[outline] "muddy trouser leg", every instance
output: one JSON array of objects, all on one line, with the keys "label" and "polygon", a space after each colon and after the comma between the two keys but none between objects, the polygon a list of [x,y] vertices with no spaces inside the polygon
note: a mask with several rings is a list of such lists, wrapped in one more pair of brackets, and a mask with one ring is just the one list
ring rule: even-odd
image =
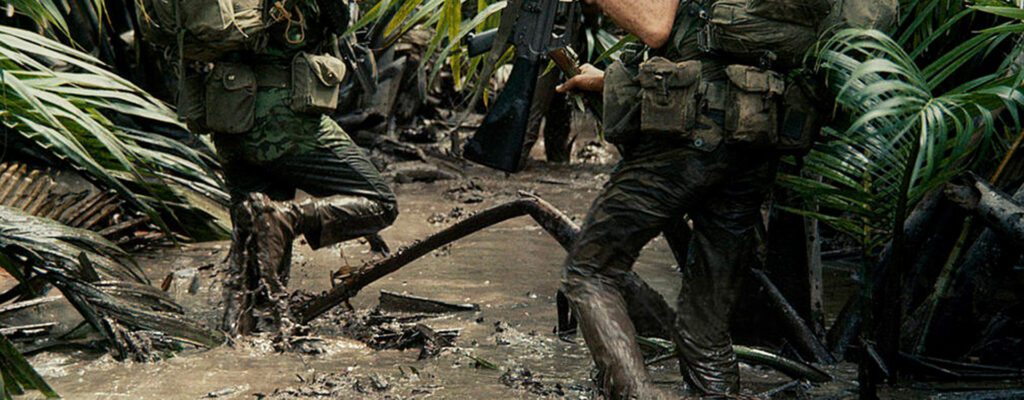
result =
[{"label": "muddy trouser leg", "polygon": [[[316,148],[284,156],[276,163],[276,178],[290,183],[310,195],[309,199],[290,203],[282,202],[278,205],[287,206],[294,216],[290,221],[283,221],[278,225],[293,229],[282,233],[281,237],[290,243],[293,237],[301,233],[314,250],[345,241],[377,233],[393,223],[397,215],[397,203],[394,195],[375,167],[338,125],[326,117],[321,122]],[[283,280],[287,279],[289,268],[286,254],[272,256],[275,269]],[[283,243],[271,243],[270,249],[284,249]]]},{"label": "muddy trouser leg", "polygon": [[701,392],[711,394],[733,394],[739,391],[738,367],[729,332],[729,320],[747,270],[757,262],[756,249],[755,224],[760,223],[760,208],[773,181],[775,169],[775,162],[770,160],[726,181],[702,205],[692,210],[690,215],[694,223],[690,262],[682,270],[682,283],[677,310],[676,333],[687,381]]},{"label": "muddy trouser leg", "polygon": [[313,197],[299,204],[303,217],[301,229],[311,247],[315,249],[376,233],[392,224],[399,214],[396,197],[377,169],[336,123],[326,117],[322,123],[318,142],[320,146],[314,150],[283,159],[281,169],[286,174],[283,178],[292,180],[298,188]]},{"label": "muddy trouser leg", "polygon": [[[320,125],[316,144],[313,148],[297,150],[278,159],[272,165],[253,170],[239,171],[235,174],[239,181],[250,183],[245,207],[238,208],[250,211],[253,229],[249,239],[245,241],[250,271],[247,275],[258,275],[257,280],[273,304],[284,306],[280,300],[287,296],[285,288],[290,268],[290,252],[294,237],[302,233],[314,249],[375,233],[390,225],[397,216],[397,207],[394,195],[377,170],[350,138],[332,121],[325,117]],[[288,186],[294,194],[294,189],[301,189],[312,197],[301,201],[269,199],[261,186]],[[225,327],[232,325],[231,315],[226,315]]]},{"label": "muddy trouser leg", "polygon": [[[222,159],[227,187],[231,196],[232,240],[229,255],[227,275],[225,279],[225,312],[222,329],[233,335],[248,333],[255,327],[256,323],[252,312],[258,303],[265,303],[267,299],[256,297],[260,287],[260,276],[250,250],[256,244],[252,232],[254,222],[250,210],[246,206],[246,201],[251,193],[260,193],[274,200],[283,201],[290,200],[294,197],[295,187],[267,178],[271,173],[266,167],[248,162],[243,155],[238,136],[215,136],[219,155]],[[291,242],[286,250],[290,256]]]},{"label": "muddy trouser leg", "polygon": [[654,398],[658,396],[647,372],[635,338],[636,330],[630,319],[620,288],[628,285],[632,266],[643,247],[674,220],[678,218],[720,179],[727,170],[726,151],[722,149],[707,153],[686,149],[678,149],[639,159],[624,161],[620,169],[613,174],[608,184],[595,201],[567,261],[563,283],[566,294],[572,303],[580,322],[580,329],[602,376],[602,390],[615,398]]},{"label": "muddy trouser leg", "polygon": [[[619,289],[623,296],[630,314],[630,318],[636,329],[639,336],[664,338],[679,342],[675,327],[676,312],[661,294],[651,287],[635,272],[631,272],[619,282]],[[692,235],[685,216],[679,216],[663,229],[662,233],[680,268],[686,264],[689,243]]]}]

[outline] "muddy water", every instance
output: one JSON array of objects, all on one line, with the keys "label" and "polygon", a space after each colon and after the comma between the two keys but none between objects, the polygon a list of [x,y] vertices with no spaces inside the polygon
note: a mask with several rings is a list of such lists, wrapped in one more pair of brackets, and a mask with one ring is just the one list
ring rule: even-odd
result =
[{"label": "muddy water", "polygon": [[[448,315],[423,322],[435,329],[461,329],[455,347],[435,358],[417,361],[418,351],[373,351],[359,342],[338,336],[332,329],[314,329],[322,354],[275,353],[268,338],[256,337],[209,351],[183,353],[158,363],[118,363],[106,356],[80,352],[44,353],[30,359],[63,396],[70,399],[164,399],[289,397],[358,398],[534,398],[560,392],[570,398],[589,398],[590,359],[583,344],[560,342],[551,332],[556,323],[554,300],[565,252],[528,218],[519,218],[478,233],[418,261],[363,290],[352,302],[356,308],[374,307],[381,289],[455,302],[480,304],[480,311]],[[461,182],[415,183],[396,187],[402,212],[395,225],[382,234],[394,248],[422,237],[452,223],[443,219],[458,207],[466,214],[513,198],[517,190],[532,190],[579,221],[606,177],[607,167],[574,168],[562,167],[508,178],[477,176],[474,180],[485,190],[482,203],[465,204],[444,193]],[[291,287],[318,292],[329,287],[328,273],[346,262],[355,266],[370,256],[366,245],[355,242],[314,252],[302,244],[296,246]],[[141,255],[139,260],[155,283],[175,270],[219,263],[225,258],[227,242],[195,244],[179,249],[160,249]],[[676,297],[677,278],[671,253],[660,237],[645,249],[636,268],[650,284],[671,299]],[[785,382],[786,378],[769,371],[744,365],[745,390],[755,394]],[[500,382],[504,370],[531,371],[534,391]],[[656,379],[675,386],[680,380],[675,364],[667,363],[655,367]],[[196,308],[202,319],[217,320],[216,310]],[[500,370],[480,368],[471,356],[496,364]]]}]

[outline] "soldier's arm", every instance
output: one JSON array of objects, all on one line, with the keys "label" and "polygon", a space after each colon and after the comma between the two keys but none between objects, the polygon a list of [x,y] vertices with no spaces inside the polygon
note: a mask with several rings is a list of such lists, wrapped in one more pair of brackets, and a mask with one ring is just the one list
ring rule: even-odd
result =
[{"label": "soldier's arm", "polygon": [[573,91],[579,91],[602,92],[604,84],[604,72],[590,64],[585,64],[580,67],[580,73],[555,88],[557,92],[562,93]]},{"label": "soldier's arm", "polygon": [[653,48],[659,48],[667,42],[671,33],[679,4],[679,0],[583,0],[585,3],[595,5],[619,27],[636,36],[647,45]]}]

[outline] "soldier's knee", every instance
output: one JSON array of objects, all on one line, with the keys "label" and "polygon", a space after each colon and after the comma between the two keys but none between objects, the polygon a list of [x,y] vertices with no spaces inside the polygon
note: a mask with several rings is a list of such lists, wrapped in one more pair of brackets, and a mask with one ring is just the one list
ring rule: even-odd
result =
[{"label": "soldier's knee", "polygon": [[383,210],[381,214],[381,218],[383,219],[385,226],[389,226],[393,224],[396,220],[399,214],[399,210],[397,202],[393,196],[391,198],[381,201],[381,205]]}]

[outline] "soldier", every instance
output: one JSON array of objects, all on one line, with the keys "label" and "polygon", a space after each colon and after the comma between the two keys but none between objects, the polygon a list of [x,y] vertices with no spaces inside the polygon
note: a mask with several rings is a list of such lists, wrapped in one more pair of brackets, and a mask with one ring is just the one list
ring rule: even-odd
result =
[{"label": "soldier", "polygon": [[[235,52],[218,58],[204,78],[205,98],[201,128],[211,131],[225,174],[232,201],[233,232],[223,329],[233,334],[247,333],[256,327],[252,309],[270,305],[276,322],[286,328],[290,324],[285,286],[288,280],[293,239],[301,234],[314,249],[377,233],[394,222],[398,213],[395,195],[369,160],[342,129],[327,115],[337,103],[338,85],[344,73],[344,64],[336,56],[336,39],[348,26],[348,9],[345,1],[277,1],[268,12],[273,22],[264,33],[267,40],[256,50]],[[237,117],[238,109],[252,110],[251,116],[241,115],[241,121],[226,122]],[[232,97],[235,92],[248,90],[255,93],[248,97]],[[309,199],[294,200],[298,189],[309,195]]]},{"label": "soldier", "polygon": [[782,75],[770,70],[760,61],[775,59],[768,51],[758,57],[742,59],[708,51],[703,39],[709,7],[720,1],[649,0],[639,6],[631,0],[590,0],[623,29],[637,36],[648,48],[628,52],[605,72],[585,64],[581,74],[560,85],[558,91],[604,91],[604,123],[606,138],[620,147],[623,158],[589,211],[581,233],[570,252],[563,275],[563,287],[579,318],[581,331],[601,374],[602,389],[613,398],[652,398],[669,397],[653,385],[646,370],[623,294],[618,291],[643,247],[659,233],[677,230],[685,214],[693,220],[690,261],[682,270],[682,283],[673,340],[679,345],[686,381],[698,395],[736,395],[739,390],[738,368],[729,333],[729,320],[745,270],[756,262],[755,224],[759,223],[760,208],[774,180],[779,155],[769,144],[780,111],[775,107],[782,94]]}]

